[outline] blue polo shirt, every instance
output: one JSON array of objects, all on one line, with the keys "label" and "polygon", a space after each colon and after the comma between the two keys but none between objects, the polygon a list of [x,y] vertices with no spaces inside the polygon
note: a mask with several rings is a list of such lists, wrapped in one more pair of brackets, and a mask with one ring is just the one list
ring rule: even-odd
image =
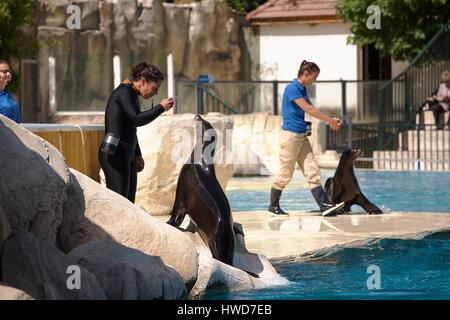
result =
[{"label": "blue polo shirt", "polygon": [[301,134],[306,132],[306,127],[304,117],[305,113],[293,100],[303,98],[309,102],[306,89],[296,78],[285,89],[283,96],[282,103],[282,129],[296,133]]},{"label": "blue polo shirt", "polygon": [[19,109],[18,105],[12,96],[8,91],[4,90],[0,90],[0,114],[1,114],[5,116],[18,123],[19,123],[20,119]]}]

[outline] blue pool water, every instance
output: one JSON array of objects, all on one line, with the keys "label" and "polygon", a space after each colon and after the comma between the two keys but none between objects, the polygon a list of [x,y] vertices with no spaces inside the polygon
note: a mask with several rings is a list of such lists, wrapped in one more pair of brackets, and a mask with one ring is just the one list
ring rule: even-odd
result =
[{"label": "blue pool water", "polygon": [[[364,171],[355,171],[361,189],[368,199],[379,207],[384,211],[442,212],[446,212],[450,213],[450,172],[428,172],[412,171],[408,172]],[[236,191],[226,192],[232,211],[243,211],[266,210],[268,205],[269,197],[269,190],[263,192],[249,191]],[[309,190],[305,189],[284,190],[280,203],[282,208],[287,211],[292,210],[302,210],[306,211],[318,209],[316,204]],[[327,178],[332,176],[333,172],[324,170],[322,173],[322,181],[324,185]],[[355,206],[351,209],[357,212],[363,210],[359,207]]]},{"label": "blue pool water", "polygon": [[[205,299],[321,299],[450,299],[450,232],[443,232],[418,240],[378,239],[363,247],[333,250],[305,262],[273,264],[276,270],[291,282],[287,285],[254,291],[213,294],[208,294]],[[450,213],[450,172],[404,172],[356,171],[357,178],[363,192],[371,201],[385,211],[444,212]],[[240,190],[226,193],[233,211],[267,210],[269,191],[261,192]],[[318,210],[308,189],[284,190],[281,203],[284,210]],[[377,286],[376,280],[373,269],[368,271],[369,265],[379,269],[379,287],[368,289],[368,283]],[[334,173],[330,171],[322,171],[323,182]],[[362,212],[361,208],[354,206],[351,210]]]},{"label": "blue pool water", "polygon": [[427,237],[421,240],[407,240],[385,239],[377,240],[364,247],[342,249],[337,251],[332,251],[308,262],[300,263],[285,263],[273,264],[278,272],[291,281],[285,286],[253,291],[216,294],[210,294],[204,298],[209,299],[224,299],[228,300],[239,299],[281,299],[286,300],[309,299],[381,299],[385,300],[394,299],[406,300],[411,299],[450,299],[450,232],[442,232]]}]

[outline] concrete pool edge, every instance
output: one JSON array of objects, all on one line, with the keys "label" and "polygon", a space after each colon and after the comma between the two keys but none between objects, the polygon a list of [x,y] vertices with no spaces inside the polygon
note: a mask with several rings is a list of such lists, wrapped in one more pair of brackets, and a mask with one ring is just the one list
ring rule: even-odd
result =
[{"label": "concrete pool edge", "polygon": [[298,211],[293,213],[287,218],[272,218],[264,211],[255,211],[253,212],[233,212],[234,221],[241,224],[244,230],[247,249],[252,252],[264,255],[273,263],[303,261],[322,251],[338,250],[343,248],[360,246],[364,245],[369,241],[374,241],[385,238],[412,239],[419,239],[431,234],[450,230],[450,213],[418,212],[391,212],[381,215],[373,215],[357,214],[326,218],[314,213]]},{"label": "concrete pool edge", "polygon": [[369,247],[375,244],[379,241],[383,239],[413,240],[421,240],[433,234],[450,231],[449,227],[440,229],[436,229],[436,230],[414,233],[407,235],[387,237],[370,237],[365,239],[348,242],[331,246],[325,247],[298,255],[280,257],[269,259],[270,263],[275,264],[273,265],[288,263],[300,263],[307,262],[320,259],[325,257],[328,255],[344,249],[357,248]]},{"label": "concrete pool edge", "polygon": [[[266,256],[271,263],[304,261],[321,251],[339,250],[343,248],[363,246],[369,241],[374,241],[385,238],[410,239],[419,239],[431,234],[450,230],[450,213],[418,212],[390,212],[380,215],[352,214],[326,218],[315,212],[295,211],[285,218],[272,217],[265,211],[242,211],[233,213],[233,221],[242,225],[245,236],[245,243],[247,250],[253,253]],[[160,220],[167,221],[170,216],[154,216]],[[183,224],[189,221],[188,217]]]}]

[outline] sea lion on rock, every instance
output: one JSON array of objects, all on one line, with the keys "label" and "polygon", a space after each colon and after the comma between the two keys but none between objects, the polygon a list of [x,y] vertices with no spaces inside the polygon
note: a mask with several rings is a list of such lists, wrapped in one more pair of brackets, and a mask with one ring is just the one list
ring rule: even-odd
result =
[{"label": "sea lion on rock", "polygon": [[361,191],[355,175],[353,163],[362,153],[361,149],[348,149],[342,153],[337,169],[333,178],[328,178],[325,184],[325,190],[331,200],[335,203],[345,202],[343,209],[338,214],[343,214],[349,212],[352,205],[356,204],[362,207],[368,214],[382,214],[383,212],[375,205],[368,200]]},{"label": "sea lion on rock", "polygon": [[216,178],[213,159],[217,142],[217,134],[209,122],[205,121],[201,116],[197,115],[195,117],[197,129],[197,133],[200,137],[191,154],[190,161],[183,165],[178,180],[175,200],[170,220],[166,223],[177,227],[182,223],[186,214],[189,214],[192,222],[198,227],[200,235],[205,242],[209,247],[214,258],[232,266],[235,246],[235,234],[233,228],[233,221],[229,204],[226,196]]}]

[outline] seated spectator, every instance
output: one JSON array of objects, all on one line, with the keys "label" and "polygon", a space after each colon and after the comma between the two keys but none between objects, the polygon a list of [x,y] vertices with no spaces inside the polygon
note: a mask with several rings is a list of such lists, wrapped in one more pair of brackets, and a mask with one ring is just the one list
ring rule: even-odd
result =
[{"label": "seated spectator", "polygon": [[9,91],[5,90],[6,86],[8,85],[11,80],[12,76],[12,72],[8,62],[0,59],[0,114],[1,114],[9,118],[18,123],[20,120],[20,116],[19,109],[18,105],[12,96]]},{"label": "seated spectator", "polygon": [[[444,119],[444,113],[449,110],[450,104],[450,74],[447,70],[442,73],[442,82],[439,86],[434,92],[432,97],[427,97],[423,107],[423,111],[429,110],[433,111],[436,126],[438,130],[442,130],[445,126]],[[450,130],[450,116],[446,124]]]}]

